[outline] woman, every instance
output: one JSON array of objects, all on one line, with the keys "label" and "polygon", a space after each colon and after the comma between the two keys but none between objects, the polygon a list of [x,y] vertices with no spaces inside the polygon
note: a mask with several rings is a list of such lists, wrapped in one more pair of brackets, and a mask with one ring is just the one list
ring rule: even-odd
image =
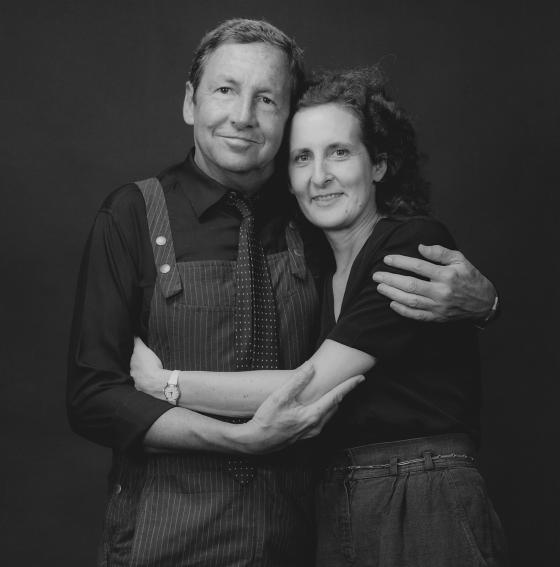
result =
[{"label": "woman", "polygon": [[[334,273],[325,279],[319,347],[310,360],[316,375],[301,396],[312,400],[351,376],[364,373],[367,379],[348,396],[321,436],[324,464],[317,494],[318,546],[317,565],[416,565],[504,565],[505,547],[501,528],[473,459],[479,435],[479,364],[475,331],[469,323],[432,324],[404,319],[391,310],[388,299],[379,294],[370,275],[382,266],[386,254],[418,255],[417,245],[439,243],[454,249],[454,243],[444,226],[427,215],[427,185],[420,175],[414,130],[404,112],[386,96],[379,74],[373,69],[324,74],[312,81],[299,102],[291,125],[289,163],[291,188],[306,219],[322,229],[333,251]],[[230,416],[251,416],[263,400],[284,381],[287,371],[257,371],[236,373],[180,372],[181,390],[189,393],[183,403],[191,409]],[[160,397],[169,372],[161,369],[145,346],[139,343],[131,362],[138,388]]]}]

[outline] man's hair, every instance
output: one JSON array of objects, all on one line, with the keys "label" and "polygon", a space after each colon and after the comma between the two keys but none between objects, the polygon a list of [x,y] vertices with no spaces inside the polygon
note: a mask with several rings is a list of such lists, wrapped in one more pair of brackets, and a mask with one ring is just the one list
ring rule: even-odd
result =
[{"label": "man's hair", "polygon": [[237,18],[225,21],[209,32],[203,37],[194,54],[189,76],[195,95],[203,73],[205,65],[210,55],[220,46],[227,43],[248,44],[262,42],[278,48],[286,54],[288,60],[290,76],[291,107],[300,95],[304,80],[304,73],[303,52],[295,42],[279,29],[264,20],[254,20]]},{"label": "man's hair", "polygon": [[386,79],[378,67],[369,67],[344,71],[322,71],[316,74],[308,81],[305,91],[296,105],[295,111],[306,108],[332,103],[339,104],[354,113],[360,122],[362,139],[374,164],[385,158],[387,165],[387,172],[381,181],[376,184],[376,196],[377,206],[381,214],[409,216],[428,214],[429,208],[429,185],[420,172],[421,156],[417,150],[415,130],[407,114],[387,94],[385,89]]}]

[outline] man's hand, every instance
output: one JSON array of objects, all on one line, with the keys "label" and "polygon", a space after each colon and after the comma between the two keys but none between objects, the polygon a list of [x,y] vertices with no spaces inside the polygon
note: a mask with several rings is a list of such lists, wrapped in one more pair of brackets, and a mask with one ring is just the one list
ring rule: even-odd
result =
[{"label": "man's hand", "polygon": [[134,381],[135,388],[138,390],[160,399],[164,400],[163,389],[167,379],[165,370],[160,359],[139,337],[135,337],[134,342],[134,348],[130,363],[130,373]]},{"label": "man's hand", "polygon": [[239,426],[241,450],[246,453],[257,454],[276,451],[301,439],[309,438],[318,435],[327,421],[333,416],[344,397],[356,386],[364,380],[363,376],[354,376],[331,390],[316,401],[306,405],[299,402],[298,397],[311,380],[314,374],[314,370],[311,364],[308,362],[294,371],[290,380],[270,395],[261,405],[251,420]]},{"label": "man's hand", "polygon": [[375,272],[372,279],[380,284],[376,287],[380,293],[391,299],[391,308],[401,315],[417,320],[443,322],[462,319],[484,320],[491,312],[497,294],[492,283],[475,268],[460,252],[437,245],[431,246],[419,245],[419,252],[429,261],[398,255],[390,255],[385,258],[385,263],[393,267],[415,273],[429,279],[427,281],[412,277],[386,272]]}]

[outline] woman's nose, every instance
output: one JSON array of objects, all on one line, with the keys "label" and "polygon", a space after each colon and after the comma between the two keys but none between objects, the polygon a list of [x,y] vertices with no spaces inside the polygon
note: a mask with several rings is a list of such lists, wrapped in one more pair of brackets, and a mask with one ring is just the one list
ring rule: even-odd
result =
[{"label": "woman's nose", "polygon": [[329,172],[322,160],[315,160],[312,176],[312,181],[315,185],[319,187],[323,187],[327,185],[333,178],[333,177]]}]

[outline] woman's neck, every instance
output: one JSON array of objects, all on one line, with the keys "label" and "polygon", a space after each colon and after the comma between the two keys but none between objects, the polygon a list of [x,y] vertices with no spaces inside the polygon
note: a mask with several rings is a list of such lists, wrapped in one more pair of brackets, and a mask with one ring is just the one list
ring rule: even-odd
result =
[{"label": "woman's neck", "polygon": [[371,234],[375,225],[382,216],[376,211],[351,227],[335,230],[325,230],[326,237],[329,242],[333,252],[336,264],[336,274],[348,273],[357,255]]},{"label": "woman's neck", "polygon": [[375,213],[369,216],[362,221],[349,228],[335,231],[325,231],[326,236],[332,248],[336,263],[336,271],[332,279],[332,285],[334,316],[336,322],[340,314],[346,288],[351,268],[356,257],[371,234],[375,225],[381,217],[375,210]]}]

